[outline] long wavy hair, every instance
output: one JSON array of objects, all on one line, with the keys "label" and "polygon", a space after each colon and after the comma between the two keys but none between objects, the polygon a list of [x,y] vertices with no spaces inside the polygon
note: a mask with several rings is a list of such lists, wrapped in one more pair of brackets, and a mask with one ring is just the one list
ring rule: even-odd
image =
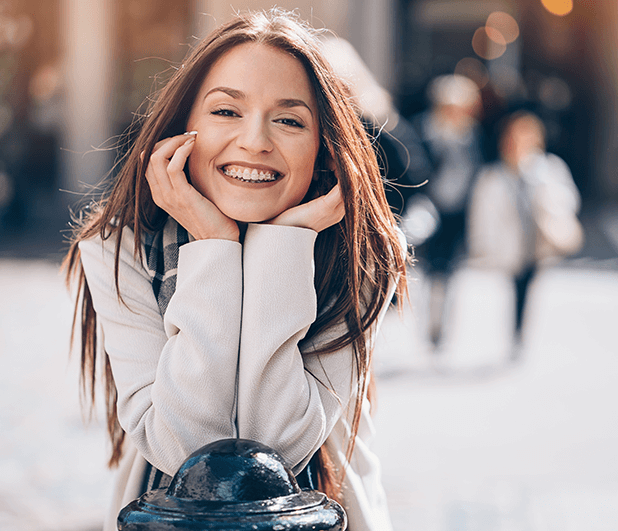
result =
[{"label": "long wavy hair", "polygon": [[[327,158],[335,166],[345,206],[345,216],[340,223],[318,234],[314,251],[318,316],[308,332],[307,339],[311,339],[337,322],[345,321],[348,331],[320,347],[319,353],[324,355],[352,344],[356,375],[355,406],[346,457],[349,463],[359,425],[362,402],[371,387],[371,364],[372,326],[387,301],[390,286],[397,281],[400,295],[406,290],[406,251],[402,246],[393,216],[385,198],[383,184],[374,149],[352,105],[345,85],[333,72],[320,51],[319,34],[293,14],[276,9],[271,11],[239,14],[197,45],[160,91],[152,98],[148,111],[132,125],[133,141],[118,163],[119,171],[112,184],[89,212],[81,215],[64,263],[69,287],[77,285],[73,333],[81,332],[81,387],[84,397],[93,405],[97,378],[102,377],[107,409],[107,426],[112,448],[109,466],[118,465],[125,435],[118,421],[116,405],[117,393],[108,356],[97,337],[97,317],[80,259],[78,242],[97,236],[107,239],[115,235],[115,288],[119,297],[118,272],[121,230],[126,226],[133,230],[136,257],[143,257],[142,232],[161,230],[169,215],[154,204],[145,175],[146,167],[156,141],[185,132],[190,110],[203,80],[216,60],[233,47],[249,42],[271,46],[288,53],[301,62],[309,77],[317,102],[321,143],[315,167],[320,176],[310,189],[305,201],[327,191],[337,182],[334,173],[327,168]],[[339,499],[345,466],[337,470],[323,446],[318,453],[318,488],[334,499]]]}]

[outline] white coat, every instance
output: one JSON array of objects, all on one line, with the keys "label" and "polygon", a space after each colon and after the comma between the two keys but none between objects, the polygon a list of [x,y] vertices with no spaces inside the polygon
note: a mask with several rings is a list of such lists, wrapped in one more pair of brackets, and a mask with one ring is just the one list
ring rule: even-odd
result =
[{"label": "white coat", "polygon": [[[232,437],[251,439],[269,445],[280,453],[295,473],[301,470],[323,442],[336,463],[341,463],[346,450],[356,389],[351,346],[327,355],[311,354],[316,345],[341,333],[341,327],[333,327],[310,344],[301,342],[316,316],[317,306],[314,279],[313,247],[317,233],[307,229],[262,224],[249,226],[243,244],[222,240],[199,240],[181,246],[178,263],[177,287],[162,318],[147,271],[134,256],[133,233],[127,228],[122,233],[119,280],[122,302],[114,290],[114,240],[93,239],[80,243],[81,258],[118,390],[118,417],[127,437],[105,531],[114,530],[118,511],[138,495],[146,460],[165,473],[173,475],[189,454],[211,441]],[[354,453],[344,481],[343,504],[348,514],[350,531],[389,531],[391,527],[377,459],[369,447],[374,430],[366,397]]]},{"label": "white coat", "polygon": [[[515,171],[502,162],[486,166],[480,172],[472,192],[468,214],[468,248],[471,265],[497,269],[516,276],[527,265],[575,253],[583,245],[583,231],[577,217],[580,206],[580,196],[567,165],[562,159],[552,154],[537,153],[530,157]],[[518,187],[523,188],[532,223],[531,227],[527,227],[518,202]]]}]

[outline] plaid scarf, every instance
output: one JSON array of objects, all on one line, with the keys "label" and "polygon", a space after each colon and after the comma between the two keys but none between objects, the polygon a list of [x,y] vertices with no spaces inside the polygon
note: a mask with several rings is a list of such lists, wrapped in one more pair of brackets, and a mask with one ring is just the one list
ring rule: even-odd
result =
[{"label": "plaid scarf", "polygon": [[154,233],[145,233],[144,240],[146,264],[146,268],[152,279],[152,286],[161,314],[164,315],[170,300],[176,289],[177,269],[180,246],[190,241],[189,233],[170,216],[161,231]]},{"label": "plaid scarf", "polygon": [[[164,315],[170,300],[176,289],[178,259],[180,246],[190,241],[189,233],[170,216],[161,230],[155,233],[145,233],[143,238],[145,250],[146,269],[151,278],[153,291],[162,316]],[[141,486],[140,495],[154,489],[167,488],[172,478],[151,465],[147,463]]]}]

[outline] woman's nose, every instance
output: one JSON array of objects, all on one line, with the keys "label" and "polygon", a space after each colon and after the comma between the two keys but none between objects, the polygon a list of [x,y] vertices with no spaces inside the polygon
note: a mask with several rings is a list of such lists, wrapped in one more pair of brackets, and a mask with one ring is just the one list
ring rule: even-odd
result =
[{"label": "woman's nose", "polygon": [[271,151],[273,147],[269,134],[268,125],[262,117],[256,116],[245,121],[237,137],[237,145],[252,154],[257,154]]}]

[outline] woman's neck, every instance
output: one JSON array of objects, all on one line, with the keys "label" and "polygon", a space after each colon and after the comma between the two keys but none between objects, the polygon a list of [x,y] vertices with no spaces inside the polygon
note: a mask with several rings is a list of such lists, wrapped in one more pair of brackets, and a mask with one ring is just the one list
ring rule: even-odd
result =
[{"label": "woman's neck", "polygon": [[248,223],[244,222],[237,222],[239,229],[239,241],[242,245],[246,232],[247,231]]}]

